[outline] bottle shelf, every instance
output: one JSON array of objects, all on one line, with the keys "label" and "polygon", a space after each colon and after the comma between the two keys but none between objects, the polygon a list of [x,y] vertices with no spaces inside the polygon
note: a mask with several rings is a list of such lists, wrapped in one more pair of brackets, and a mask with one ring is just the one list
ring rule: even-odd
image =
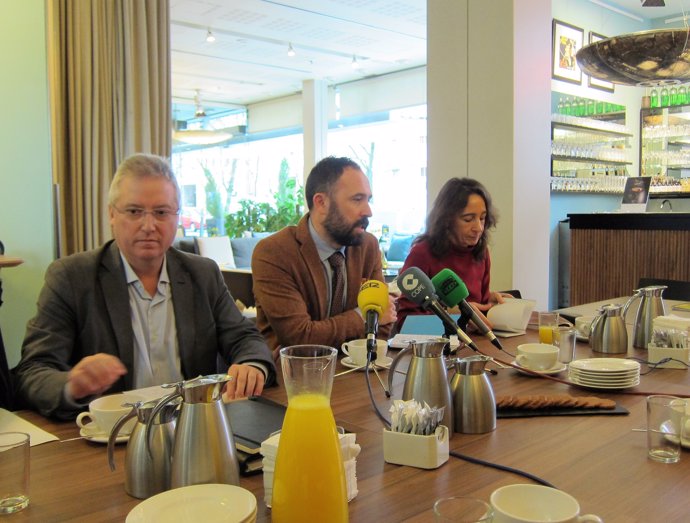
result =
[{"label": "bottle shelf", "polygon": [[565,161],[583,163],[590,164],[594,163],[598,164],[613,165],[623,166],[628,165],[632,165],[632,162],[625,161],[607,160],[598,158],[582,157],[571,156],[557,155],[552,155],[552,161]]}]

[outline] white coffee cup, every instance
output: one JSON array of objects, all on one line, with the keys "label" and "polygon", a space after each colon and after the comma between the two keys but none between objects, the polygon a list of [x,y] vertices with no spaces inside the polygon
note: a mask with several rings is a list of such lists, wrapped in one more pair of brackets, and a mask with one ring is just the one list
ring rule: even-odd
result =
[{"label": "white coffee cup", "polygon": [[[343,353],[350,357],[352,364],[364,366],[367,358],[366,339],[356,339],[343,343],[341,347]],[[381,340],[377,339],[377,357],[376,361],[380,363],[383,361],[387,354],[388,348],[388,344],[386,340]]]},{"label": "white coffee cup", "polygon": [[551,369],[556,365],[559,352],[559,348],[552,345],[539,343],[528,343],[519,345],[517,349],[517,353],[516,362],[521,366],[528,369],[541,371]]},{"label": "white coffee cup", "polygon": [[[104,396],[95,399],[89,403],[89,411],[80,413],[76,418],[76,422],[79,427],[105,434],[110,434],[113,427],[121,417],[131,411],[131,407],[123,406],[126,403],[133,403],[137,401],[143,401],[145,398],[129,393],[123,393]],[[135,416],[120,429],[120,434],[129,434],[133,429],[136,422]],[[91,426],[92,422],[95,426]]]},{"label": "white coffee cup", "polygon": [[602,519],[595,515],[590,514],[579,516],[580,510],[579,504],[575,498],[565,492],[545,486],[528,484],[515,484],[502,487],[494,491],[490,497],[490,503],[494,510],[494,523],[581,523],[585,522],[602,523]]},{"label": "white coffee cup", "polygon": [[578,332],[578,335],[585,338],[589,338],[591,324],[594,320],[594,316],[580,316],[575,318],[575,326]]}]

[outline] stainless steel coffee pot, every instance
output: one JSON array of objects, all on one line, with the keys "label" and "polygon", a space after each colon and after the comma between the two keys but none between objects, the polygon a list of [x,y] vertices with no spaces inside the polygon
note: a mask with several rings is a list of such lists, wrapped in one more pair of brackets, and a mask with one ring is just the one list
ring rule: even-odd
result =
[{"label": "stainless steel coffee pot", "polygon": [[624,320],[624,306],[619,304],[607,304],[598,309],[599,315],[595,317],[590,327],[590,334],[589,339],[593,351],[614,354],[621,354],[627,352],[628,340],[626,326]]},{"label": "stainless steel coffee pot", "polygon": [[420,402],[425,402],[430,406],[439,408],[444,406],[444,415],[442,423],[448,427],[449,437],[453,435],[453,403],[443,354],[443,350],[448,340],[443,338],[438,338],[433,340],[421,342],[411,341],[408,346],[400,351],[393,361],[389,370],[388,385],[390,391],[392,386],[396,368],[401,358],[407,354],[412,353],[410,362],[402,393],[402,400],[414,399]]},{"label": "stainless steel coffee pot", "polygon": [[626,303],[623,310],[623,316],[625,316],[629,307],[636,298],[641,298],[633,327],[633,346],[637,348],[646,349],[652,337],[653,325],[653,319],[659,316],[665,315],[665,307],[662,296],[663,291],[668,287],[661,285],[643,287],[635,290],[633,295]]},{"label": "stainless steel coffee pot", "polygon": [[[127,444],[125,459],[125,491],[130,495],[140,499],[144,499],[169,489],[170,485],[171,460],[175,425],[177,417],[179,401],[169,403],[153,417],[153,411],[159,400],[141,401],[129,404],[133,408],[130,412],[120,418],[111,431],[108,443],[108,459],[111,471],[115,471],[114,448],[120,429],[133,417],[137,419]],[[146,426],[151,421],[151,452],[149,453],[146,443]]]},{"label": "stainless steel coffee pot", "polygon": [[496,429],[496,404],[492,385],[485,371],[485,364],[493,359],[484,355],[473,355],[468,357],[455,359],[454,364],[456,371],[450,383],[453,400],[454,412],[454,428],[456,432],[471,434],[491,432]]},{"label": "stainless steel coffee pot", "polygon": [[[234,440],[228,416],[222,401],[222,391],[225,384],[232,377],[222,374],[199,377],[174,384],[163,385],[163,387],[174,388],[175,392],[161,399],[154,409],[154,415],[177,397],[182,398],[179,417],[176,427],[172,455],[170,488],[174,488],[197,484],[218,483],[239,485],[239,468]],[[148,423],[147,428],[147,442],[151,447],[153,423]]]}]

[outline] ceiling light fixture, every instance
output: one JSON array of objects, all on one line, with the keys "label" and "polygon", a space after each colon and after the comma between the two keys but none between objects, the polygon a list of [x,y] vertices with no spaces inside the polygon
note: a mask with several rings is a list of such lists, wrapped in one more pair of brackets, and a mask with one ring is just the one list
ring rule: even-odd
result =
[{"label": "ceiling light fixture", "polygon": [[206,42],[211,43],[215,42],[216,40],[216,38],[210,28],[209,28],[207,32],[206,38]]},{"label": "ceiling light fixture", "polygon": [[621,35],[594,42],[580,49],[576,56],[578,65],[587,74],[595,78],[623,85],[638,86],[649,86],[675,84],[690,81],[690,28],[674,29],[653,30]]},{"label": "ceiling light fixture", "polygon": [[[173,140],[184,143],[194,145],[211,145],[223,142],[229,140],[233,135],[225,129],[214,130],[205,128],[208,122],[203,121],[201,129],[173,129]],[[200,92],[197,88],[194,98],[195,108],[194,118],[205,119],[207,115],[201,103]],[[181,123],[186,126],[186,122]]]},{"label": "ceiling light fixture", "polygon": [[291,43],[289,43],[287,52],[287,56],[292,57],[293,57],[297,54],[296,53],[293,48]]},{"label": "ceiling light fixture", "polygon": [[356,55],[353,55],[351,65],[352,69],[357,70],[360,68],[360,65],[358,61],[357,60]]}]

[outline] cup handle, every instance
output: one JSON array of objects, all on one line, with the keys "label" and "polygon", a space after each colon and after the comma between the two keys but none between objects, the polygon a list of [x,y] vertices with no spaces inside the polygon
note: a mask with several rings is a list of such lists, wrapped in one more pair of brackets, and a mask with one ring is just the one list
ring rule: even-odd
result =
[{"label": "cup handle", "polygon": [[[90,412],[82,412],[77,416],[76,421],[77,425],[81,428],[83,428],[91,422],[95,422],[91,416]],[[88,418],[87,422],[82,421],[86,418]]]},{"label": "cup handle", "polygon": [[591,514],[586,514],[588,515],[579,516],[576,521],[579,523],[583,523],[587,522],[594,523],[603,523],[603,520],[599,517],[595,515]]},{"label": "cup handle", "polygon": [[516,356],[515,360],[520,366],[525,367],[527,366],[523,363],[525,359],[524,355],[520,354]]},{"label": "cup handle", "polygon": [[341,347],[342,352],[348,356],[350,356],[351,357],[349,352],[347,343],[343,343]]}]

